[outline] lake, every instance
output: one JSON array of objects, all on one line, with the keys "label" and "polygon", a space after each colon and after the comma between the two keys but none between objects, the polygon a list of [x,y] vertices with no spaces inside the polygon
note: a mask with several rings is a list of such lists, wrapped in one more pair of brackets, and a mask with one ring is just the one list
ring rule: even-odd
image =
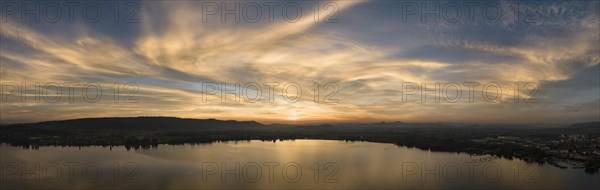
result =
[{"label": "lake", "polygon": [[521,160],[500,158],[487,155],[472,155],[461,153],[435,152],[381,143],[336,141],[330,140],[295,140],[291,141],[250,141],[222,142],[198,145],[162,145],[148,149],[135,149],[127,150],[124,146],[112,147],[41,147],[37,149],[27,149],[0,144],[0,152],[2,189],[216,189],[414,189],[596,189],[600,184],[600,175],[586,173],[581,169],[562,169],[546,164],[527,163]]}]

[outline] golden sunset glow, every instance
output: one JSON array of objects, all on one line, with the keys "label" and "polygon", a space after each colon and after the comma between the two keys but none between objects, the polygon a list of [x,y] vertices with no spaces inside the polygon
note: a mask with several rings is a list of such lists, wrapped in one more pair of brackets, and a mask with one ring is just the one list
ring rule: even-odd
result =
[{"label": "golden sunset glow", "polygon": [[[557,25],[553,22],[541,20],[537,25],[517,26],[508,16],[482,30],[471,28],[469,24],[402,22],[400,15],[385,16],[376,13],[387,8],[374,6],[378,2],[358,1],[335,1],[339,9],[336,13],[337,23],[315,22],[312,12],[306,9],[302,18],[295,22],[289,22],[275,16],[274,22],[240,23],[219,22],[219,15],[209,17],[206,23],[201,12],[202,4],[192,1],[149,1],[140,3],[139,22],[122,24],[118,34],[94,29],[105,25],[77,22],[68,25],[68,32],[56,33],[57,28],[64,30],[64,24],[48,24],[48,29],[32,26],[9,17],[0,30],[3,39],[1,59],[2,67],[2,82],[26,83],[32,89],[35,83],[66,82],[95,83],[103,87],[102,102],[89,103],[77,98],[75,102],[52,103],[47,101],[22,103],[8,88],[2,93],[8,97],[2,104],[2,121],[13,122],[92,117],[128,116],[170,116],[190,118],[210,118],[260,121],[266,123],[376,121],[519,122],[590,120],[598,117],[598,76],[597,72],[600,61],[597,23],[598,13],[588,9],[579,13],[583,21]],[[435,82],[456,82],[462,86],[461,102],[422,102],[420,93],[411,96],[407,102],[403,101],[403,83],[427,83],[428,88],[433,88]],[[247,96],[240,95],[239,102],[233,101],[234,95],[225,95],[228,101],[224,102],[219,94],[207,94],[202,87],[206,84],[226,83],[231,90],[235,84],[258,83],[262,88],[261,100],[257,102],[250,102],[243,99],[256,93],[252,87]],[[114,103],[111,88],[118,82],[123,93],[131,92],[132,88],[124,89],[128,83],[135,83],[139,88],[135,95],[136,103]],[[529,89],[518,89],[520,100],[535,97],[540,102],[528,104],[514,103],[514,82],[536,84],[540,91],[532,95]],[[481,99],[483,85],[494,81],[503,87],[499,101],[488,102]],[[294,82],[302,88],[301,96],[297,102],[287,101],[283,86]],[[463,82],[477,82],[481,84],[472,92],[477,95],[475,101],[469,102],[467,88]],[[271,102],[265,83],[278,82]],[[507,33],[485,38],[484,32],[501,30]],[[314,82],[319,83],[319,96],[315,102]],[[324,88],[327,83],[337,84],[339,89],[332,95],[334,87]],[[339,101],[334,103],[322,103],[326,98]],[[541,28],[559,28],[536,33]],[[289,88],[290,97],[297,93],[293,88]],[[573,105],[578,111],[566,112]],[[585,80],[591,74],[595,81]],[[560,30],[556,35],[544,34]],[[444,93],[426,97],[431,99]],[[518,38],[513,33],[521,33]]]}]

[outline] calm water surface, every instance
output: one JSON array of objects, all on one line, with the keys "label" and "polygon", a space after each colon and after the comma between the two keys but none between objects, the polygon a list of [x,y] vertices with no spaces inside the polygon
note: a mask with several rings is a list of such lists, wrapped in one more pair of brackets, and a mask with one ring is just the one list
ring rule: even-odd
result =
[{"label": "calm water surface", "polygon": [[600,185],[600,175],[585,174],[582,169],[560,169],[550,165],[529,164],[521,160],[511,160],[484,155],[474,155],[439,152],[433,152],[381,143],[333,141],[327,140],[297,140],[293,141],[261,142],[263,141],[225,142],[202,145],[163,145],[149,149],[128,150],[124,147],[41,147],[36,150],[0,145],[0,152],[2,189],[203,189],[374,189],[519,189],[597,189]]}]

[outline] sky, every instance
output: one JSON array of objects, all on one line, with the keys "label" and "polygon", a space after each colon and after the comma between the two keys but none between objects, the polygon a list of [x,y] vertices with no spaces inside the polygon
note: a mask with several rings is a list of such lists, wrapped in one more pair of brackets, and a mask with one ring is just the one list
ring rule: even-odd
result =
[{"label": "sky", "polygon": [[520,123],[574,123],[600,120],[600,1],[353,1],[198,1],[190,0],[162,1],[3,1],[0,7],[0,78],[2,93],[0,115],[2,124],[93,117],[163,116],[241,120],[253,120],[265,123],[360,122],[398,121],[411,122]]}]

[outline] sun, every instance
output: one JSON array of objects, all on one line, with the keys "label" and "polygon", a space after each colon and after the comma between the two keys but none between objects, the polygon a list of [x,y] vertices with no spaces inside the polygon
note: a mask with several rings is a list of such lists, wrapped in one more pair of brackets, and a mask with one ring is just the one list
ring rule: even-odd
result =
[{"label": "sun", "polygon": [[291,114],[288,118],[288,120],[295,121],[299,120],[298,119],[298,117],[296,113]]}]

